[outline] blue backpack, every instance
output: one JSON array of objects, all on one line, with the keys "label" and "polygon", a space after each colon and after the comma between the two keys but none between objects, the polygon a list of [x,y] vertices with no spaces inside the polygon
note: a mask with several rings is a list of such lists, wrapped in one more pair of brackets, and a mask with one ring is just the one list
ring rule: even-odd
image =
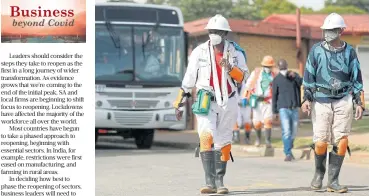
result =
[{"label": "blue backpack", "polygon": [[[241,49],[241,45],[240,47],[236,42],[232,41],[229,42],[232,43],[236,50],[241,52],[244,56],[245,57],[245,61],[247,64],[247,57],[246,53],[242,47]],[[249,103],[247,99],[245,97],[241,102],[241,107],[247,107],[245,106],[249,105]]]},{"label": "blue backpack", "polygon": [[241,45],[240,47],[236,42],[232,41],[229,42],[232,43],[236,50],[241,52],[244,56],[245,58],[245,62],[247,62],[247,57],[246,53],[242,47],[241,49]]}]

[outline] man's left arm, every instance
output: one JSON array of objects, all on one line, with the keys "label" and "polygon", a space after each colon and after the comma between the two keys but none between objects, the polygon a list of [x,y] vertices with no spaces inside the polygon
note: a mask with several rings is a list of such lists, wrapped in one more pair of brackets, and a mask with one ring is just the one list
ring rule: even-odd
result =
[{"label": "man's left arm", "polygon": [[235,53],[235,58],[231,59],[230,60],[231,67],[229,71],[229,74],[233,80],[234,80],[238,83],[240,83],[245,82],[248,78],[250,76],[248,66],[247,68],[246,60],[242,52],[236,50]]},{"label": "man's left arm", "polygon": [[295,73],[295,78],[294,79],[296,83],[300,88],[301,84],[302,86],[303,80],[299,75],[298,73]]},{"label": "man's left arm", "polygon": [[355,50],[353,50],[351,51],[350,60],[350,67],[352,67],[351,72],[352,77],[351,79],[353,86],[353,94],[355,103],[360,106],[364,109],[365,107],[365,101],[364,97],[363,86],[362,75],[360,67],[360,63],[357,57]]}]

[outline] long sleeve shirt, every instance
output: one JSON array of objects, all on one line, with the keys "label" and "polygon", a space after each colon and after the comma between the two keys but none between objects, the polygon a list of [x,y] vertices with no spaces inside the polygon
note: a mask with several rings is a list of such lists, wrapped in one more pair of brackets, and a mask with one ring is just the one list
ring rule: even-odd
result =
[{"label": "long sleeve shirt", "polygon": [[[345,96],[350,93],[356,94],[363,90],[363,84],[359,61],[355,49],[346,42],[342,50],[338,51],[331,51],[324,46],[325,42],[321,42],[314,45],[310,50],[306,64],[303,80],[303,85],[305,89],[309,89],[313,93],[315,101],[323,103],[330,103]],[[329,94],[318,91],[315,90],[321,88],[338,91],[347,87],[347,90],[338,94]]]},{"label": "long sleeve shirt", "polygon": [[[246,83],[246,89],[247,89],[254,95],[263,97],[267,98],[271,98],[272,92],[272,84],[271,86],[274,76],[275,78],[275,73],[271,72],[270,73],[266,73],[260,68],[256,68],[251,74],[249,78]],[[261,88],[263,87],[262,83],[265,81],[269,81],[269,83],[265,89]]]},{"label": "long sleeve shirt", "polygon": [[[186,93],[190,93],[195,86],[198,89],[203,89],[213,91],[217,100],[221,100],[217,95],[217,89],[213,88],[210,83],[211,74],[216,74],[213,69],[215,65],[215,59],[214,55],[211,55],[212,51],[213,51],[209,44],[209,41],[208,41],[198,46],[192,51],[186,72],[182,82],[182,90]],[[237,50],[231,43],[227,41],[226,45],[228,44],[229,47],[225,47],[230,53],[229,63],[233,66],[237,67],[243,71],[243,81],[248,79],[249,73],[248,68],[246,64],[246,60],[243,53]],[[233,78],[229,74],[225,74],[224,80],[227,80],[232,92],[236,90],[236,86]],[[221,80],[217,86],[214,79],[213,80],[214,84],[213,86],[216,88],[222,84]],[[226,91],[223,87],[219,89],[221,92]],[[222,96],[228,96],[225,92]],[[213,77],[217,79],[219,77]],[[224,86],[227,88],[227,85]]]},{"label": "long sleeve shirt", "polygon": [[291,78],[287,76],[285,76],[279,73],[275,78],[272,85],[273,87],[272,103],[273,113],[275,114],[279,113],[279,109],[284,108],[297,108],[301,107],[301,92],[300,88],[302,84],[302,79],[296,72],[294,78]]}]

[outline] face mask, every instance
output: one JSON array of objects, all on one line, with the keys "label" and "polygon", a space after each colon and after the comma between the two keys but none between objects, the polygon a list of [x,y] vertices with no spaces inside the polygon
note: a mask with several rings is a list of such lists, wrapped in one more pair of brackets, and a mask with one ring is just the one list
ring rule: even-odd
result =
[{"label": "face mask", "polygon": [[286,76],[288,71],[289,70],[280,70],[280,73],[284,76]]},{"label": "face mask", "polygon": [[338,38],[339,36],[339,31],[335,30],[325,30],[324,33],[324,39],[328,42],[330,42]]},{"label": "face mask", "polygon": [[270,73],[271,71],[271,69],[267,67],[264,67],[263,69],[266,73]]},{"label": "face mask", "polygon": [[213,46],[220,44],[222,40],[222,37],[220,35],[214,34],[209,34],[209,37],[212,45],[215,45]]}]

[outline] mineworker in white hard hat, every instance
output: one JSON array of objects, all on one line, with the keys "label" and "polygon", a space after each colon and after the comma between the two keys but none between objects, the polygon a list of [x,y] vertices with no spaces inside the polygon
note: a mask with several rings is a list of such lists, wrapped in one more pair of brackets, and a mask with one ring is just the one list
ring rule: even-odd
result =
[{"label": "mineworker in white hard hat", "polygon": [[[350,153],[348,146],[348,137],[351,130],[353,117],[357,120],[361,119],[364,109],[364,97],[362,76],[360,68],[360,64],[354,48],[350,45],[339,38],[346,27],[344,19],[336,13],[332,13],[325,18],[324,23],[321,27],[324,35],[324,41],[316,44],[311,48],[307,61],[304,73],[303,83],[304,89],[304,99],[302,109],[305,112],[311,113],[313,126],[313,143],[312,148],[315,153],[315,174],[311,183],[311,188],[317,190],[322,188],[322,181],[326,171],[327,147],[330,143],[334,146],[329,155],[328,180],[327,191],[343,193],[348,191],[347,187],[339,185],[339,173],[347,150]],[[355,117],[354,115],[353,108],[355,108]]]},{"label": "mineworker in white hard hat", "polygon": [[215,193],[224,194],[228,193],[228,189],[224,186],[223,181],[226,171],[227,161],[231,159],[231,149],[233,125],[236,123],[238,111],[238,102],[236,94],[238,84],[242,83],[248,78],[249,74],[246,62],[246,55],[243,49],[235,43],[226,39],[227,33],[231,31],[228,21],[221,15],[218,14],[211,18],[205,28],[209,33],[209,40],[195,48],[191,54],[187,68],[178,97],[174,104],[178,120],[181,119],[183,112],[182,107],[185,105],[186,97],[191,96],[191,90],[196,87],[197,93],[196,101],[192,106],[192,110],[196,117],[197,121],[197,129],[200,141],[199,149],[205,174],[205,178],[206,186],[200,189],[201,193]]}]

